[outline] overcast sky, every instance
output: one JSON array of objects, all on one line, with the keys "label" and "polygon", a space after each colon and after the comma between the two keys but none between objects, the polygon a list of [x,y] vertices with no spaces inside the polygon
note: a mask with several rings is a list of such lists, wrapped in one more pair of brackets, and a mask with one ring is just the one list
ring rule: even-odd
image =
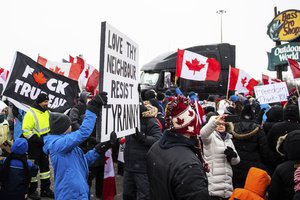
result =
[{"label": "overcast sky", "polygon": [[36,60],[38,54],[52,61],[59,61],[63,58],[67,59],[69,54],[74,55],[82,54],[87,61],[95,67],[99,67],[100,34],[101,22],[106,21],[136,42],[139,46],[139,63],[140,67],[159,55],[169,51],[174,51],[178,48],[187,48],[193,46],[220,43],[220,15],[215,12],[222,9],[227,11],[223,16],[223,42],[229,43],[236,46],[236,67],[243,69],[257,79],[261,79],[261,71],[276,78],[276,72],[267,72],[267,52],[276,45],[266,33],[268,25],[274,17],[274,5],[280,11],[291,9],[300,9],[300,0],[253,0],[249,1],[241,0],[108,0],[104,1],[98,0],[51,0],[46,1],[36,0],[7,0],[0,3],[1,10],[0,15],[1,32],[0,37],[0,66],[10,69],[16,51],[20,51]]}]

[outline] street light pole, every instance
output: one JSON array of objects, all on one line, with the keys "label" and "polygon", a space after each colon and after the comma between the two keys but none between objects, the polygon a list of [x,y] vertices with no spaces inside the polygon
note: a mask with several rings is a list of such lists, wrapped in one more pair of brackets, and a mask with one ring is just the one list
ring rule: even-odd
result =
[{"label": "street light pole", "polygon": [[222,15],[226,13],[226,10],[219,10],[215,12],[219,14],[220,14],[220,19],[221,25],[220,23],[221,27],[221,43],[223,43],[222,32],[222,28],[223,30],[222,25]]}]

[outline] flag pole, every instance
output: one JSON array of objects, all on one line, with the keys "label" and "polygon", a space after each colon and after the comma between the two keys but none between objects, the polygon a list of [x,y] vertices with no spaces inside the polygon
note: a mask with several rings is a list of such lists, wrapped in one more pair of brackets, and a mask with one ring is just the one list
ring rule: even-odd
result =
[{"label": "flag pole", "polygon": [[230,75],[231,69],[231,65],[229,65],[229,70],[228,81],[227,86],[226,99],[228,99],[229,91],[229,87]]}]

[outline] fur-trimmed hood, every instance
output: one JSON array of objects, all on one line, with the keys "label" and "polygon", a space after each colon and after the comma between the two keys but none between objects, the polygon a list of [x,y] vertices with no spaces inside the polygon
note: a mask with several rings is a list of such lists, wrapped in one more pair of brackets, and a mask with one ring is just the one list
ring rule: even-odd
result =
[{"label": "fur-trimmed hood", "polygon": [[152,117],[156,117],[158,112],[158,109],[155,107],[151,105],[149,101],[145,101],[144,104],[147,109],[147,111],[142,112],[141,115],[143,118]]},{"label": "fur-trimmed hood", "polygon": [[232,131],[232,135],[233,135],[235,139],[242,140],[246,140],[250,138],[258,133],[260,129],[255,123],[251,122],[239,122],[234,125],[234,130]]}]

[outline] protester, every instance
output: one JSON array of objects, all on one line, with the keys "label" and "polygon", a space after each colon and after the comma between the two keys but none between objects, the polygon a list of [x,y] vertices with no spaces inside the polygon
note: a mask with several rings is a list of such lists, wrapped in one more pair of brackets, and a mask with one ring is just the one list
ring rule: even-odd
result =
[{"label": "protester", "polygon": [[41,194],[40,196],[37,191],[38,185],[38,178],[34,177],[32,178],[29,190],[29,198],[34,199],[40,199],[41,195],[42,197],[54,198],[54,194],[50,187],[51,183],[50,178],[49,157],[42,151],[43,145],[43,137],[48,134],[50,129],[49,124],[49,120],[50,114],[48,108],[48,103],[49,99],[48,95],[44,93],[40,93],[34,103],[25,114],[22,125],[23,135],[27,140],[29,145],[28,155],[30,159],[34,159],[35,163],[39,165],[40,174],[41,190]]},{"label": "protester", "polygon": [[269,189],[269,200],[292,200],[295,192],[294,189],[294,172],[300,164],[300,130],[294,130],[286,135],[283,141],[283,147],[280,152],[285,154],[288,160],[282,163],[277,166],[272,176],[271,183]]},{"label": "protester", "polygon": [[5,156],[7,156],[9,153],[9,149],[12,143],[12,139],[10,135],[9,134],[9,124],[7,120],[6,119],[7,112],[8,106],[2,101],[0,101],[0,155]]},{"label": "protester", "polygon": [[272,127],[275,123],[283,121],[283,109],[281,105],[273,105],[275,106],[271,106],[271,108],[267,111],[266,112],[266,120],[263,125],[263,128],[266,135],[268,135],[269,132]]},{"label": "protester", "polygon": [[78,130],[83,121],[87,105],[87,104],[91,99],[91,94],[88,92],[83,91],[82,93],[81,91],[77,104],[70,110],[69,115],[72,125],[72,131],[74,131]]},{"label": "protester", "polygon": [[55,185],[54,183],[55,198],[56,200],[75,199],[89,199],[89,187],[87,182],[88,170],[88,166],[92,164],[97,159],[101,153],[105,152],[112,144],[116,142],[116,134],[113,132],[110,137],[110,142],[97,144],[95,148],[89,151],[85,155],[83,152],[78,146],[89,137],[94,127],[96,120],[96,114],[98,114],[101,106],[107,104],[107,93],[103,92],[95,96],[95,97],[89,104],[85,113],[85,117],[80,127],[77,131],[71,132],[71,122],[68,116],[60,113],[51,113],[49,121],[50,127],[50,132],[44,139],[45,144],[43,148],[44,152],[50,155],[51,160],[54,170],[54,177]]},{"label": "protester", "polygon": [[200,132],[200,124],[196,115],[194,104],[188,99],[181,95],[170,100],[166,108],[166,129],[161,139],[151,147],[147,154],[147,171],[150,183],[151,200],[183,199],[198,200],[202,199],[205,200],[209,199],[208,192],[208,184],[205,170],[209,170],[205,164],[201,152],[200,142],[197,138]]},{"label": "protester", "polygon": [[155,117],[157,112],[157,108],[148,104],[146,105],[142,102],[140,102],[140,129],[136,127],[136,133],[132,135],[126,136],[125,148],[124,153],[125,164],[123,182],[123,199],[126,200],[134,200],[132,199],[145,200],[150,199],[150,190],[148,178],[147,173],[147,166],[145,158],[147,151],[151,148],[152,144],[159,140],[161,136],[161,130],[158,122]]},{"label": "protester", "polygon": [[281,122],[275,123],[269,131],[267,139],[268,139],[268,143],[270,148],[275,152],[276,152],[276,149],[278,138],[294,130],[299,130],[300,128],[299,110],[297,105],[294,105],[290,104],[292,105],[287,105],[283,110],[283,119],[285,119]]},{"label": "protester", "polygon": [[28,192],[28,188],[30,183],[31,177],[36,175],[38,171],[38,166],[33,164],[32,162],[27,160],[28,143],[27,143],[26,139],[22,138],[17,138],[13,144],[11,150],[11,154],[5,159],[0,161],[0,200],[22,200],[27,199]]},{"label": "protester", "polygon": [[236,188],[232,194],[229,200],[264,200],[266,199],[266,195],[267,189],[270,184],[271,179],[267,172],[261,169],[253,167],[251,167],[249,171],[246,179],[245,186],[242,188]]},{"label": "protester", "polygon": [[232,182],[232,178],[233,174],[231,165],[235,165],[239,163],[240,159],[236,151],[231,138],[232,137],[229,133],[233,128],[232,122],[225,124],[224,119],[225,115],[220,115],[218,116],[212,116],[209,121],[205,126],[201,128],[200,135],[203,142],[204,156],[205,161],[208,163],[210,170],[207,174],[208,178],[208,187],[210,198],[212,200],[227,199],[231,196],[233,189]]},{"label": "protester", "polygon": [[[77,104],[70,110],[69,115],[72,125],[72,132],[78,130],[82,123],[85,116],[86,109],[88,104],[92,97],[92,95],[88,92],[84,91],[80,93],[80,95]],[[93,180],[95,179],[95,191],[96,197],[101,198],[102,198],[102,191],[104,172],[105,156],[105,152],[103,152],[100,156],[89,168],[88,184],[91,188]],[[79,146],[83,151],[85,153],[94,148],[96,144],[96,126],[95,126],[91,135]]]},{"label": "protester", "polygon": [[250,105],[246,105],[243,109],[240,117],[241,121],[234,123],[233,139],[232,139],[235,147],[240,157],[240,163],[232,167],[233,169],[233,184],[234,188],[243,188],[245,183],[248,172],[251,167],[256,167],[267,171],[266,163],[273,161],[274,157],[271,153],[268,147],[267,140],[265,134],[258,124],[255,123],[254,113]]}]

